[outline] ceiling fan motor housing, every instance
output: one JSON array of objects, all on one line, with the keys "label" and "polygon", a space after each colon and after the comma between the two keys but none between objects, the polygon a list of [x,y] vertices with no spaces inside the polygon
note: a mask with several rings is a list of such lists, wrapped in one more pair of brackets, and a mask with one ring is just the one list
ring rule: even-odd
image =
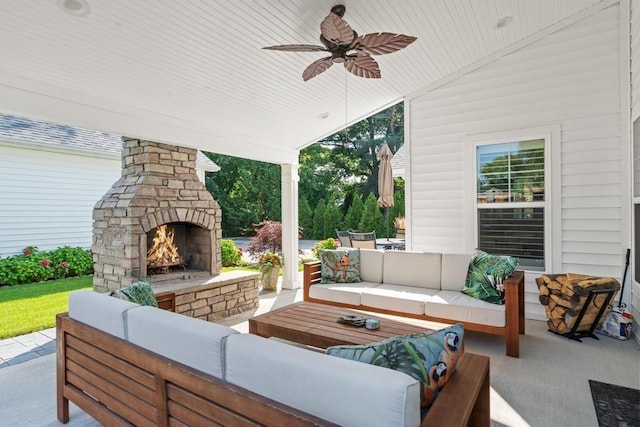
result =
[{"label": "ceiling fan motor housing", "polygon": [[332,7],[331,12],[337,15],[342,18],[344,16],[346,9],[344,5],[341,5],[339,4]]}]

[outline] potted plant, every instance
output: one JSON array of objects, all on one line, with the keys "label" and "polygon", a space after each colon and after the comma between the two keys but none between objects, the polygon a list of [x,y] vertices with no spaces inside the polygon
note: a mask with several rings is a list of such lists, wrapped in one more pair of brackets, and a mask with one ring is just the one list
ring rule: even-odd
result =
[{"label": "potted plant", "polygon": [[260,257],[258,263],[258,268],[262,274],[261,279],[263,291],[275,291],[277,288],[277,282],[279,274],[279,271],[283,264],[283,259],[279,254],[272,252],[265,252]]},{"label": "potted plant", "polygon": [[403,239],[405,238],[405,218],[401,216],[395,218],[394,223],[396,230],[396,238]]},{"label": "potted plant", "polygon": [[329,238],[324,240],[316,242],[312,251],[314,258],[319,259],[318,250],[332,250],[337,249],[340,245],[339,241],[333,238]]}]

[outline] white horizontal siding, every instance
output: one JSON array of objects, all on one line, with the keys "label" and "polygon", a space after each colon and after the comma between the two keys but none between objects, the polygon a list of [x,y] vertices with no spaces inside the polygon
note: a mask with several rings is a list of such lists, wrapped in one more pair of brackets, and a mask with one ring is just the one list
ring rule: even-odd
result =
[{"label": "white horizontal siding", "polygon": [[631,3],[631,84],[632,118],[633,119],[637,118],[640,114],[638,110],[640,99],[640,2],[637,0],[632,0]]},{"label": "white horizontal siding", "polygon": [[50,250],[64,245],[90,248],[92,241],[92,211],[94,205],[120,176],[120,159],[70,154],[52,151],[44,151],[0,145],[0,175],[2,182],[0,189],[0,256],[4,257],[18,253],[26,246],[33,245],[42,250]]},{"label": "white horizontal siding", "polygon": [[[552,232],[561,234],[561,247],[553,249],[561,253],[561,265],[549,266],[549,272],[571,272],[621,277],[623,261],[623,220],[622,183],[625,178],[621,171],[622,162],[620,104],[618,7],[614,6],[589,17],[445,85],[407,101],[409,147],[409,208],[413,250],[462,252],[474,226],[465,222],[465,199],[475,195],[474,183],[465,183],[465,142],[472,135],[560,124],[561,133],[561,158],[551,158],[552,163],[560,164],[561,176],[551,177],[560,181],[561,208],[560,229]],[[526,274],[527,318],[543,318],[542,306],[537,302],[537,288],[533,279],[541,273]]]}]

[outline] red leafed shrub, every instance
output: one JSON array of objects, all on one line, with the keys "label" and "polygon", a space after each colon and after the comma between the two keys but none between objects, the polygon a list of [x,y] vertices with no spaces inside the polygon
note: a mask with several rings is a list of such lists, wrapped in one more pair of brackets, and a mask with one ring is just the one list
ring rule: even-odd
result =
[{"label": "red leafed shrub", "polygon": [[251,239],[251,242],[248,247],[248,251],[252,254],[260,254],[266,252],[282,253],[282,226],[280,222],[272,221],[267,220],[253,226],[257,234]]}]

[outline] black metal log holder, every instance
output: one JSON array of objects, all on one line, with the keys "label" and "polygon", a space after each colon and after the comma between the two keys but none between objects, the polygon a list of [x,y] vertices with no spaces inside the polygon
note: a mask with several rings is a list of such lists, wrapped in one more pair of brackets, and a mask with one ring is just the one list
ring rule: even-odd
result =
[{"label": "black metal log holder", "polygon": [[[575,341],[582,342],[581,338],[594,338],[599,341],[599,338],[593,333],[606,309],[611,302],[616,291],[616,289],[610,290],[591,290],[573,326],[569,332],[565,333],[561,333],[548,329],[553,333],[564,336]],[[599,310],[597,315],[588,331],[577,331],[584,316],[594,297],[600,294],[604,294],[604,292],[608,294]]]}]

